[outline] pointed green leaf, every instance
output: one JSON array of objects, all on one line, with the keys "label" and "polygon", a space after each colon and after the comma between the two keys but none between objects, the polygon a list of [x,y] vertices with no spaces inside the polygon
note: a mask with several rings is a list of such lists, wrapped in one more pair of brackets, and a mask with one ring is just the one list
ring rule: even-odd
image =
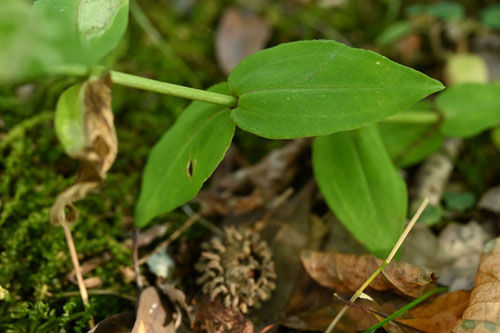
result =
[{"label": "pointed green leaf", "polygon": [[379,257],[385,257],[395,244],[404,228],[407,209],[407,194],[405,184],[390,160],[375,125],[370,125],[356,130],[337,133],[316,138],[313,145],[313,165],[315,177],[319,187],[328,205],[344,225],[366,248]]},{"label": "pointed green leaf", "polygon": [[[135,225],[142,227],[157,215],[169,212],[194,197],[222,160],[231,142],[234,133],[235,127],[230,115],[230,110],[222,106],[200,102],[193,102],[182,114],[170,130],[169,129],[151,151],[144,171],[140,196],[136,209]],[[208,91],[229,94],[227,84],[220,84],[213,87]]]},{"label": "pointed green leaf", "polygon": [[452,136],[465,137],[473,136],[487,129],[500,124],[500,85],[492,84],[467,83],[453,86],[449,88],[438,96],[436,100],[437,108],[444,114],[444,120],[441,129],[444,134]]},{"label": "pointed green leaf", "polygon": [[229,78],[229,86],[233,95],[239,97],[238,105],[232,112],[232,116],[237,125],[245,130],[267,138],[295,138],[328,134],[353,129],[385,118],[405,109],[417,101],[443,88],[441,83],[428,77],[421,73],[393,62],[373,52],[348,47],[340,43],[324,40],[316,40],[283,44],[251,55],[236,66]]},{"label": "pointed green leaf", "polygon": [[85,83],[79,83],[72,86],[62,93],[57,103],[55,115],[55,128],[57,136],[67,154],[73,156],[82,150],[86,145],[86,139],[84,129],[84,112],[83,95],[85,87]]}]

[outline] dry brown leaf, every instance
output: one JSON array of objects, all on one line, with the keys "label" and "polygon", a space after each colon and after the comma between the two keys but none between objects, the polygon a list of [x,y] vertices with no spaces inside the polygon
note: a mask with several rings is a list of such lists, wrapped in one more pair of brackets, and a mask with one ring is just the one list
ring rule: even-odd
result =
[{"label": "dry brown leaf", "polygon": [[87,333],[130,333],[135,321],[135,312],[126,312],[110,316],[100,322],[91,330]]},{"label": "dry brown leaf", "polygon": [[[116,157],[117,151],[117,140],[113,120],[113,115],[111,107],[111,83],[108,76],[102,78],[89,80],[86,84],[83,95],[84,113],[84,128],[86,139],[86,146],[83,150],[71,156],[80,160],[80,165],[75,183],[70,187],[58,195],[56,200],[51,209],[51,222],[55,224],[76,221],[78,212],[73,205],[74,202],[82,199],[90,192],[97,188],[104,181],[107,172],[112,165]],[[64,212],[68,207],[68,213]]]},{"label": "dry brown leaf", "polygon": [[[299,171],[301,158],[310,145],[310,140],[306,139],[292,140],[280,148],[272,151],[257,163],[253,165],[240,168],[235,172],[215,177],[212,182],[209,189],[201,191],[198,196],[201,206],[201,211],[204,216],[217,214],[230,216],[249,213],[265,206],[270,207],[274,199],[288,187]],[[250,193],[243,197],[241,193]]]},{"label": "dry brown leaf", "polygon": [[475,286],[471,293],[470,298],[469,305],[463,313],[462,318],[452,332],[459,333],[465,333],[500,332],[500,237],[486,244],[475,281]]},{"label": "dry brown leaf", "polygon": [[246,9],[230,8],[225,11],[217,29],[216,40],[216,46],[217,60],[225,73],[229,74],[234,67],[243,59],[251,54],[256,52],[264,48],[270,36],[270,27],[264,20],[254,13]]},{"label": "dry brown leaf", "polygon": [[[317,284],[307,273],[303,271],[302,280],[295,290],[293,297],[291,297],[285,316],[280,321],[280,325],[297,330],[316,331],[324,331],[329,325],[335,316],[341,309],[344,305],[334,298],[332,292],[328,289]],[[336,331],[341,332],[357,332],[368,328],[377,323],[377,321],[371,313],[359,307],[350,307],[336,327]],[[361,300],[357,304],[373,305],[373,303]]]},{"label": "dry brown leaf", "polygon": [[468,303],[470,293],[465,291],[456,291],[441,295],[431,302],[419,306],[409,311],[411,318],[405,319],[397,319],[397,321],[404,324],[424,332],[431,333],[446,333],[450,332],[459,320]]},{"label": "dry brown leaf", "polygon": [[195,332],[222,333],[236,332],[247,333],[253,333],[254,331],[252,323],[243,316],[240,312],[224,307],[222,303],[218,300],[211,301],[209,296],[201,293],[196,296],[193,302],[195,309]]},{"label": "dry brown leaf", "polygon": [[[350,294],[355,292],[383,262],[372,255],[363,255],[359,256],[351,254],[345,254],[334,252],[303,251],[301,254],[301,260],[304,267],[310,276],[317,281],[320,285],[331,288],[343,294]],[[380,291],[391,290],[412,297],[418,297],[434,286],[434,282],[437,278],[432,270],[415,267],[403,262],[392,262],[377,276],[369,286],[367,290],[375,290]]]},{"label": "dry brown leaf", "polygon": [[176,333],[176,323],[180,318],[174,318],[173,314],[161,293],[155,287],[148,287],[142,291],[139,299],[137,313],[135,323],[131,332],[134,333]]}]

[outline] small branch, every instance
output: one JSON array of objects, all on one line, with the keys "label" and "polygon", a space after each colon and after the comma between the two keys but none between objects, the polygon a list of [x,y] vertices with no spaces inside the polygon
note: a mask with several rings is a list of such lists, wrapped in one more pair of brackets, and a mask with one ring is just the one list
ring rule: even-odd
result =
[{"label": "small branch", "polygon": [[192,216],[178,229],[174,232],[172,234],[168,239],[157,246],[154,250],[154,251],[147,255],[143,257],[138,261],[140,267],[140,265],[142,265],[147,262],[150,257],[155,254],[160,252],[162,248],[165,248],[178,238],[178,237],[192,225],[197,221],[200,219],[201,215],[197,213]]},{"label": "small branch", "polygon": [[[75,272],[80,292],[81,297],[85,308],[89,307],[88,293],[84,283],[82,273],[73,239],[71,233],[70,229],[68,225],[65,221],[61,221],[60,223],[63,228],[65,234],[66,240]],[[95,325],[93,318],[91,316],[89,323],[90,328],[93,328]]]},{"label": "small branch", "polygon": [[144,285],[143,284],[142,278],[140,272],[138,253],[139,246],[138,241],[139,232],[140,232],[139,228],[134,227],[133,232],[133,264],[137,286],[139,290],[142,290]]},{"label": "small branch", "polygon": [[[110,295],[119,297],[130,301],[135,303],[137,301],[135,296],[127,295],[114,290],[100,289],[93,289],[88,291],[89,295]],[[72,297],[80,295],[80,292],[76,291],[66,291],[68,292],[64,292],[57,294],[55,294],[54,297]]]},{"label": "small branch", "polygon": [[[407,236],[430,201],[426,197],[417,211],[407,226],[398,240],[387,258],[381,265],[365,282],[356,292],[351,298],[348,302],[352,303],[359,297],[368,286],[385,267],[391,262],[394,257]],[[347,305],[342,308],[324,333],[331,333],[346,311],[347,311],[348,307]]]}]

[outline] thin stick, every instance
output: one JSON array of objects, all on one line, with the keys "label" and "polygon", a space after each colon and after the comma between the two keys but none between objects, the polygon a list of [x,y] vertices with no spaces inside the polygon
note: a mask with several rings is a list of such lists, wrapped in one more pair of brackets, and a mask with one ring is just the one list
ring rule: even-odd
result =
[{"label": "thin stick", "polygon": [[143,257],[139,260],[139,265],[142,265],[147,262],[150,257],[155,254],[160,252],[162,248],[168,247],[168,245],[169,245],[174,241],[185,231],[192,225],[197,221],[200,219],[201,215],[197,213],[192,216],[178,229],[165,241],[158,245],[154,250],[154,251],[147,255]]},{"label": "thin stick", "polygon": [[138,254],[138,250],[139,246],[138,244],[139,228],[134,228],[133,233],[133,264],[137,286],[139,290],[142,290],[143,286],[143,282],[140,273]]},{"label": "thin stick", "polygon": [[[359,297],[368,286],[384,268],[388,265],[395,255],[404,241],[407,236],[421,215],[428,204],[430,202],[426,197],[421,204],[417,211],[407,226],[398,240],[387,258],[380,266],[365,282],[356,292],[351,298],[348,302],[352,303]],[[333,320],[330,324],[325,333],[331,333],[335,327],[347,310],[349,306],[345,305]]]},{"label": "thin stick", "polygon": [[[81,297],[85,308],[89,307],[88,293],[84,283],[82,274],[76,250],[70,229],[66,221],[63,220],[60,222],[63,228],[65,234],[66,240],[72,261],[74,268],[80,292]],[[95,325],[92,315],[89,321],[90,328],[93,328]]]},{"label": "thin stick", "polygon": [[[136,297],[129,295],[124,294],[116,290],[98,289],[92,289],[88,291],[89,295],[110,295],[119,297],[130,301],[136,303]],[[76,291],[66,291],[68,292],[64,292],[57,294],[53,295],[53,297],[71,297],[80,295],[80,293]]]}]

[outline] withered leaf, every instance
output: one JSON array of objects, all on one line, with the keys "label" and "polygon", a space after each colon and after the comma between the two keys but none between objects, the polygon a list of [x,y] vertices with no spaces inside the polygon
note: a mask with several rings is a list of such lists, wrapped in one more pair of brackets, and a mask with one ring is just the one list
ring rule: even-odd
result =
[{"label": "withered leaf", "polygon": [[270,36],[270,27],[264,20],[254,13],[248,10],[235,8],[230,8],[225,11],[217,30],[216,39],[216,44],[217,60],[225,73],[229,74],[234,67],[243,59],[253,53],[263,49]]},{"label": "withered leaf", "polygon": [[[88,193],[96,189],[104,180],[107,172],[112,165],[117,155],[117,140],[113,121],[113,115],[111,107],[111,83],[108,76],[102,78],[96,78],[79,85],[80,94],[62,95],[56,111],[56,128],[61,141],[68,140],[64,135],[67,124],[64,118],[68,115],[73,118],[68,120],[71,124],[70,129],[75,130],[75,126],[79,127],[77,131],[85,137],[77,139],[84,143],[76,145],[79,149],[67,151],[70,156],[80,160],[80,165],[75,183],[71,187],[60,193],[51,209],[51,222],[55,224],[75,221],[77,217],[77,211],[73,203],[84,198]],[[82,122],[73,120],[81,116]],[[67,215],[65,211],[67,207],[69,211]]]},{"label": "withered leaf", "polygon": [[[317,281],[320,285],[331,288],[340,293],[347,294],[354,293],[370,276],[383,262],[372,255],[362,255],[344,254],[336,252],[301,251],[301,260],[305,269],[311,277]],[[437,278],[432,270],[415,267],[403,262],[392,262],[375,278],[368,288],[373,290],[380,291],[390,290],[411,297],[418,297],[428,290],[433,287],[434,282]]]},{"label": "withered leaf", "polygon": [[193,301],[195,309],[195,332],[224,333],[234,332],[249,333],[253,333],[254,331],[252,323],[248,320],[238,311],[226,307],[218,300],[211,301],[209,296],[205,294],[199,293]]},{"label": "withered leaf", "polygon": [[178,317],[173,319],[173,314],[161,293],[155,287],[148,287],[142,291],[139,299],[136,320],[131,333],[176,333],[176,319],[181,319]]},{"label": "withered leaf", "polygon": [[425,303],[409,311],[411,318],[397,319],[397,321],[404,324],[424,332],[433,333],[446,333],[450,332],[459,320],[464,310],[467,306],[469,299],[470,293],[465,291],[456,291],[444,294],[438,297],[430,303]]},{"label": "withered leaf", "polygon": [[135,312],[127,312],[113,315],[108,317],[100,322],[91,330],[87,333],[130,333],[131,330],[134,324],[135,318]]},{"label": "withered leaf", "polygon": [[468,307],[463,311],[462,319],[458,322],[453,331],[455,333],[465,333],[500,332],[500,238],[496,238],[485,245],[478,272],[476,273],[475,286],[471,293]]}]

